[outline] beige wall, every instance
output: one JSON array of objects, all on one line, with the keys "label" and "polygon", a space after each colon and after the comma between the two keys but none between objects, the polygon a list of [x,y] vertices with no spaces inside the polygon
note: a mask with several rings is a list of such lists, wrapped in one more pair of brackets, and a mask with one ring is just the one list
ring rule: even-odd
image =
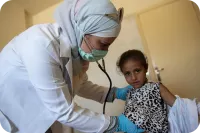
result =
[{"label": "beige wall", "polygon": [[53,23],[54,21],[54,16],[53,18],[54,12],[54,11],[56,8],[60,3],[57,4],[52,6],[48,8],[37,14],[32,17],[32,23],[33,25],[37,24],[46,23]]},{"label": "beige wall", "polygon": [[2,8],[0,12],[0,45],[0,50],[15,36],[26,29],[25,17],[25,13],[23,8],[22,8],[17,4],[12,1],[5,3]]},{"label": "beige wall", "polygon": [[175,1],[165,4],[159,6],[159,7],[149,10],[138,15],[138,20],[140,27],[141,34],[143,38],[145,46],[145,51],[149,51],[148,52],[153,62],[154,66],[160,67],[158,69],[164,68],[164,70],[160,72],[162,83],[168,87],[172,92],[174,94],[184,97],[190,98],[199,97],[200,89],[199,91],[200,81],[199,83],[200,75],[199,76],[200,70],[199,68],[200,64],[199,59],[200,55],[199,51],[200,47],[199,43],[200,41],[200,22],[197,15],[200,11],[196,12],[194,8],[190,1],[186,0],[173,0]]},{"label": "beige wall", "polygon": [[[147,8],[153,6],[153,5],[163,1],[170,1],[168,0],[124,0],[126,1],[120,0],[111,0],[116,7],[117,9],[121,7],[124,7],[125,10],[125,14],[123,15],[128,16],[134,14],[136,12],[138,12]],[[60,3],[57,4],[52,6],[33,16],[32,18],[32,22],[33,26],[35,24],[45,23],[54,22],[53,14],[55,9],[56,9],[56,8]]]},{"label": "beige wall", "polygon": [[113,3],[117,8],[124,7],[125,11],[125,16],[133,14],[133,13],[138,12],[147,8],[151,7],[151,6],[163,1],[169,1],[167,0],[111,0]]}]

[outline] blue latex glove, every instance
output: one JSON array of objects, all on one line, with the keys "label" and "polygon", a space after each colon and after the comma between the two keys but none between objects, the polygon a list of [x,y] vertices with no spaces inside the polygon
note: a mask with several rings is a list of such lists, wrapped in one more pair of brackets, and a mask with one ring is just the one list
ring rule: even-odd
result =
[{"label": "blue latex glove", "polygon": [[145,130],[141,129],[138,127],[126,117],[124,116],[126,115],[120,114],[122,115],[118,116],[118,127],[116,131],[116,132],[120,132],[133,133],[143,133],[144,131]]},{"label": "blue latex glove", "polygon": [[116,98],[119,99],[126,101],[124,100],[126,100],[126,96],[128,91],[129,90],[134,87],[130,86],[132,85],[129,85],[123,88],[117,88],[115,92]]}]

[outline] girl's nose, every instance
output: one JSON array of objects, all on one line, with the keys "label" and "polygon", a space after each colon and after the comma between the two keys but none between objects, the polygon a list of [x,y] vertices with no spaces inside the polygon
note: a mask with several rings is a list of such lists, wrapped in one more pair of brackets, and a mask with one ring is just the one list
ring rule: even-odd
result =
[{"label": "girl's nose", "polygon": [[133,72],[132,74],[132,79],[134,82],[137,78],[135,74]]}]

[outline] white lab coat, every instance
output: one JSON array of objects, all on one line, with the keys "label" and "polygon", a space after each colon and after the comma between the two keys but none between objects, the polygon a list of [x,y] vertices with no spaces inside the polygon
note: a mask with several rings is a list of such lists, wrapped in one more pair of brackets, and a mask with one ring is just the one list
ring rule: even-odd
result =
[{"label": "white lab coat", "polygon": [[41,25],[37,25],[30,28],[12,40],[0,53],[0,110],[10,122],[15,131],[22,133],[44,133],[56,120],[63,124],[76,129],[82,132],[91,133],[101,133],[106,130],[110,122],[110,118],[107,116],[102,114],[98,114],[78,106],[73,102],[73,96],[77,94],[77,95],[103,103],[108,89],[100,86],[95,85],[88,81],[87,80],[87,76],[84,72],[73,79],[72,66],[71,49],[67,42],[66,38],[61,41],[60,34],[60,27],[56,24],[45,24]]}]

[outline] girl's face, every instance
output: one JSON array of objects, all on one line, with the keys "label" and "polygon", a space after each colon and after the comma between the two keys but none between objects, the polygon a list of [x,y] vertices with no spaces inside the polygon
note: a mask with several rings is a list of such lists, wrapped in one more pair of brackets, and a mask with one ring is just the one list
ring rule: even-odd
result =
[{"label": "girl's face", "polygon": [[122,73],[123,73],[126,80],[128,84],[129,84],[135,88],[136,89],[141,87],[145,84],[146,80],[146,73],[147,71],[141,63],[140,61],[130,60],[128,60],[123,64],[122,69]]}]

